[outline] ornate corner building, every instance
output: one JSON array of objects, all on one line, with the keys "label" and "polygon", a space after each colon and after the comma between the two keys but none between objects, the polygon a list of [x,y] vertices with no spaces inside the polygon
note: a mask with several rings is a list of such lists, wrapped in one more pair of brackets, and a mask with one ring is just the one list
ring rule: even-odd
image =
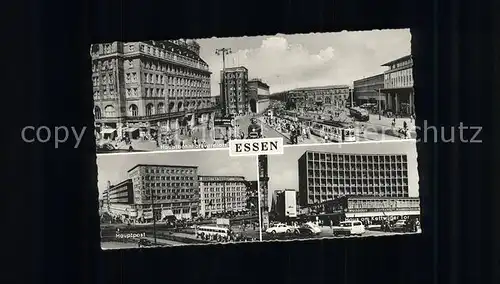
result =
[{"label": "ornate corner building", "polygon": [[156,132],[160,130],[175,131],[181,126],[194,125],[212,120],[215,109],[215,98],[211,97],[210,74],[208,64],[203,61],[199,55],[200,47],[195,41],[171,40],[164,41],[118,42],[91,45],[93,91],[95,124],[97,132],[102,132],[103,127],[114,132],[120,137],[124,131],[139,130],[146,133]]}]

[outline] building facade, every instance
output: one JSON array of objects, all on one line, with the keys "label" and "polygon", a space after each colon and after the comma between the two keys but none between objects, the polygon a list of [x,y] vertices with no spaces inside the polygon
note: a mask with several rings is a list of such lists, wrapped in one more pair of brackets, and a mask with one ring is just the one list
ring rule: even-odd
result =
[{"label": "building facade", "polygon": [[380,102],[380,109],[382,110],[386,109],[386,96],[381,90],[385,88],[384,81],[384,74],[380,74],[373,76],[354,81],[353,83],[353,87],[354,101],[357,105],[361,105],[365,103],[375,103],[378,105]]},{"label": "building facade", "polygon": [[269,86],[260,79],[252,79],[248,81],[249,103],[249,109],[251,113],[261,113],[266,110],[269,106]]},{"label": "building facade", "polygon": [[133,193],[133,187],[131,178],[126,180],[121,182],[115,185],[110,185],[107,191],[107,202],[111,204],[133,204],[134,200]]},{"label": "building facade", "polygon": [[248,184],[244,177],[238,176],[199,176],[200,202],[200,216],[205,217],[222,216],[228,213],[233,214],[241,214],[247,211],[247,194]]},{"label": "building facade", "polygon": [[313,87],[303,88],[299,88],[284,92],[285,93],[275,94],[275,97],[281,97],[292,108],[305,110],[319,108],[338,108],[345,107],[349,101],[349,96],[350,94],[348,85],[333,85],[329,86]]},{"label": "building facade", "polygon": [[149,219],[152,211],[152,202],[154,205],[154,217],[158,220],[167,215],[172,214],[179,219],[190,219],[198,216],[200,194],[199,196],[198,173],[197,166],[154,165],[139,164],[128,171],[129,177],[132,181],[134,193],[134,203],[138,211],[138,218]]},{"label": "building facade", "polygon": [[334,220],[335,223],[346,220],[359,220],[366,224],[378,224],[385,220],[390,220],[419,218],[420,214],[420,199],[417,197],[391,197],[369,196],[343,196],[332,200],[308,206],[302,209],[302,213],[311,216],[320,216],[320,219],[327,220]]},{"label": "building facade", "polygon": [[408,55],[382,65],[388,67],[388,70],[384,72],[384,87],[382,90],[386,97],[387,104],[387,108],[392,110],[397,113],[408,115],[414,114],[414,94],[413,83],[414,85],[413,76],[413,60],[411,55]]},{"label": "building facade", "polygon": [[129,133],[150,134],[161,131],[174,131],[183,126],[207,122],[213,117],[214,107],[210,93],[210,79],[211,73],[207,64],[200,57],[199,52],[200,46],[194,41],[167,41],[121,42],[115,42],[104,44],[95,44],[91,46],[93,91],[95,124],[98,135],[112,137],[120,137]]},{"label": "building facade", "polygon": [[273,205],[272,203],[273,210],[276,220],[283,222],[289,218],[293,218],[297,217],[297,202],[296,197],[297,199],[296,191],[292,189],[287,189],[285,190],[278,190],[274,191],[273,196]]},{"label": "building facade", "polygon": [[300,193],[300,205],[305,206],[332,200],[340,196],[347,195],[379,196],[394,197],[408,197],[409,193],[407,154],[372,155],[366,154],[340,154],[336,153],[307,151],[298,160],[299,189]]},{"label": "building facade", "polygon": [[242,67],[238,67],[226,68],[221,71],[220,95],[221,97],[222,108],[225,115],[233,114],[234,115],[246,113],[249,111],[248,82],[248,68]]}]

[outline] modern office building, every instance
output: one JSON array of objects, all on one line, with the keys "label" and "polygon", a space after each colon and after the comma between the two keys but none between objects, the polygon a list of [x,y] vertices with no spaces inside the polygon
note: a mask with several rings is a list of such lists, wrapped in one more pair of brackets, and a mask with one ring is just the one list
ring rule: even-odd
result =
[{"label": "modern office building", "polygon": [[98,134],[105,138],[120,137],[129,133],[133,137],[160,132],[176,131],[181,126],[193,125],[206,122],[213,118],[214,108],[210,93],[210,79],[211,73],[208,66],[199,55],[200,47],[195,41],[171,40],[164,41],[118,42],[91,45],[93,91],[95,124]]},{"label": "modern office building", "polygon": [[200,195],[200,215],[203,217],[209,217],[222,216],[228,213],[233,214],[241,214],[247,211],[247,194],[248,184],[244,177],[240,176],[202,176],[198,176]]},{"label": "modern office building", "polygon": [[249,110],[248,85],[248,69],[242,66],[238,67],[225,68],[221,73],[220,92],[222,107],[225,115],[234,114],[232,115],[247,113]]},{"label": "modern office building", "polygon": [[121,182],[115,185],[109,185],[109,188],[107,190],[107,199],[110,204],[133,204],[134,200],[133,195],[133,187],[131,178]]},{"label": "modern office building", "polygon": [[417,197],[392,197],[370,196],[343,196],[338,198],[320,203],[309,205],[303,208],[301,213],[310,217],[314,217],[318,216],[320,220],[328,221],[332,220],[335,223],[345,220],[359,220],[365,223],[372,224],[377,224],[384,220],[419,218],[420,214],[420,199]]},{"label": "modern office building", "polygon": [[414,113],[414,94],[413,83],[414,85],[413,76],[413,60],[411,55],[408,55],[382,65],[390,68],[384,72],[384,87],[382,90],[386,97],[387,104],[387,108],[392,110],[397,113],[409,115]]},{"label": "modern office building", "polygon": [[365,103],[374,103],[378,105],[380,101],[380,109],[385,111],[386,107],[386,94],[382,93],[382,89],[384,89],[384,74],[377,74],[379,75],[372,76],[357,80],[353,82],[353,87],[354,101],[357,105],[361,105]]},{"label": "modern office building", "polygon": [[198,171],[196,166],[157,165],[139,164],[128,171],[129,178],[132,180],[134,193],[134,203],[138,211],[138,218],[150,219],[151,214],[152,204],[154,204],[154,215],[156,219],[160,219],[169,214],[173,214],[177,219],[190,219],[198,215],[199,203]]},{"label": "modern office building", "polygon": [[273,94],[271,98],[284,101],[291,108],[298,109],[309,109],[327,107],[325,108],[345,107],[349,100],[350,91],[348,85],[332,85],[330,86],[311,87],[303,88],[299,88],[291,90]]},{"label": "modern office building", "polygon": [[325,152],[307,151],[298,160],[299,189],[300,193],[300,205],[303,206],[320,203],[331,200],[343,195],[372,196],[401,197],[408,197],[409,193],[407,154],[387,154],[383,155],[373,154],[344,154]]},{"label": "modern office building", "polygon": [[260,79],[252,79],[248,81],[249,105],[249,109],[251,113],[261,113],[269,108],[270,101],[269,98],[270,93],[269,92],[269,86]]}]

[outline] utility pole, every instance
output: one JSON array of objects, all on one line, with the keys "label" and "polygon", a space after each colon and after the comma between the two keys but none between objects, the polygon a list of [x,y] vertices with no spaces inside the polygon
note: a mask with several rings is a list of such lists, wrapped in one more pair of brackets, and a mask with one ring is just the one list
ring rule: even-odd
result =
[{"label": "utility pole", "polygon": [[379,120],[381,120],[381,94],[380,89],[375,89],[376,92],[377,90],[378,98],[378,110]]},{"label": "utility pole", "polygon": [[228,110],[227,106],[228,102],[226,100],[225,93],[225,89],[226,87],[224,83],[225,71],[225,56],[232,53],[231,48],[220,48],[215,50],[215,54],[218,55],[222,55],[222,64],[223,62],[222,71],[222,75],[220,79],[222,84],[221,93],[220,95],[223,103],[223,109],[224,115],[228,115]]},{"label": "utility pole", "polygon": [[153,224],[153,231],[154,243],[157,244],[156,229],[156,222],[154,208],[154,198],[153,189],[150,189],[151,199],[152,212]]}]

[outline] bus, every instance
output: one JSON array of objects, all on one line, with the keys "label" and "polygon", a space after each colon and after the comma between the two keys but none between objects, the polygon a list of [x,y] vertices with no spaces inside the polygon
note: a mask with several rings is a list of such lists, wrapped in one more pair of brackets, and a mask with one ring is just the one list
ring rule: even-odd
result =
[{"label": "bus", "polygon": [[369,121],[369,114],[368,110],[362,108],[356,107],[354,107],[349,109],[350,113],[350,116],[356,120],[364,122]]},{"label": "bus", "polygon": [[335,121],[313,121],[311,128],[311,133],[322,138],[327,137],[329,141],[340,142],[356,142],[355,132],[353,127],[344,123]]},{"label": "bus", "polygon": [[216,236],[227,238],[230,234],[230,230],[227,228],[220,227],[214,226],[200,226],[195,229],[195,234],[197,238],[201,238],[213,236],[214,237],[218,237]]}]

